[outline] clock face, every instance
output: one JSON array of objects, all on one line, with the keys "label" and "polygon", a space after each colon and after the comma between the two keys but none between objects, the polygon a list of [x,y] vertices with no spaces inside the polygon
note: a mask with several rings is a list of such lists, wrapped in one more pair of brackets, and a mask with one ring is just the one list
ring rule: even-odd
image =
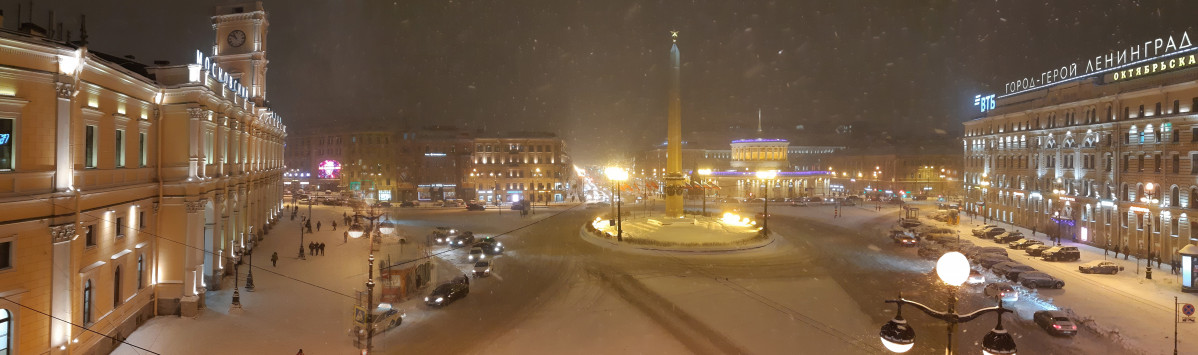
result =
[{"label": "clock face", "polygon": [[240,30],[231,31],[227,37],[227,42],[230,46],[235,47],[239,47],[244,44],[245,40],[246,40],[246,36],[244,32]]}]

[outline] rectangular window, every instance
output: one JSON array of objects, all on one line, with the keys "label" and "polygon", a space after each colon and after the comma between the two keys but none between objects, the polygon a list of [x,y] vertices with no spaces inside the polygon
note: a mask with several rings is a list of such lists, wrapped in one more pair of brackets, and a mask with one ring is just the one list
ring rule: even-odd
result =
[{"label": "rectangular window", "polygon": [[117,167],[125,167],[125,146],[124,141],[125,131],[118,129],[115,134],[115,159]]},{"label": "rectangular window", "polygon": [[115,231],[116,237],[120,238],[124,236],[124,230],[123,217],[117,217],[115,220],[115,225],[116,229]]},{"label": "rectangular window", "polygon": [[144,168],[147,164],[147,134],[143,132],[139,134],[139,166]]},{"label": "rectangular window", "polygon": [[15,136],[14,131],[14,119],[0,119],[0,170],[13,170],[13,160],[15,156],[14,147],[15,145],[14,140]]},{"label": "rectangular window", "polygon": [[1158,173],[1162,172],[1162,158],[1160,154],[1156,154],[1154,157],[1154,170],[1157,174]]},{"label": "rectangular window", "polygon": [[1192,153],[1191,156],[1191,174],[1198,174],[1198,153]]},{"label": "rectangular window", "polygon": [[144,211],[139,211],[138,214],[138,221],[139,229],[145,229],[146,226],[145,221],[145,215]]},{"label": "rectangular window", "polygon": [[87,226],[85,233],[85,247],[94,247],[96,244],[94,226]]},{"label": "rectangular window", "polygon": [[13,243],[10,239],[10,241],[6,241],[0,242],[0,270],[12,268],[13,264]]},{"label": "rectangular window", "polygon": [[1173,160],[1172,173],[1176,174],[1179,173],[1180,169],[1180,156],[1178,155],[1173,155],[1172,160]]},{"label": "rectangular window", "polygon": [[97,152],[96,126],[89,125],[85,127],[85,152],[84,156],[85,162],[85,168],[96,168]]}]

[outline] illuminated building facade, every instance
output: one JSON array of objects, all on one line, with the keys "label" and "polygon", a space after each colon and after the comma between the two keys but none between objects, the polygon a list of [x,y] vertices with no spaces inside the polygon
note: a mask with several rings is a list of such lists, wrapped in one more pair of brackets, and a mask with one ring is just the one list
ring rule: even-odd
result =
[{"label": "illuminated building facade", "polygon": [[0,162],[0,197],[7,212],[0,214],[0,282],[0,313],[10,315],[4,352],[23,354],[108,353],[115,342],[71,324],[122,340],[148,318],[162,314],[194,316],[204,308],[204,291],[216,288],[236,257],[270,226],[281,206],[284,125],[264,103],[266,13],[259,4],[218,7],[212,19],[217,42],[213,56],[196,53],[196,64],[149,66],[91,50],[84,39],[76,41],[32,24],[22,24],[23,31],[0,31]]},{"label": "illuminated building facade", "polygon": [[[1007,84],[1008,93],[982,101],[983,116],[965,123],[964,152],[967,208],[981,216],[1035,229],[1048,234],[1145,257],[1151,252],[1167,263],[1178,257],[1176,250],[1198,239],[1198,224],[1189,213],[1195,213],[1198,200],[1198,113],[1198,71],[1195,67],[1195,48],[1184,33],[1181,48],[1117,51],[1080,66],[1070,79],[1050,84],[1027,79]],[[1122,60],[1128,63],[1117,66],[1108,65]]]},{"label": "illuminated building facade", "polygon": [[526,200],[535,203],[560,202],[568,201],[579,193],[579,187],[575,180],[575,172],[565,149],[564,141],[552,133],[530,132],[522,132],[488,137],[478,137],[473,140],[474,148],[468,182],[475,190],[479,201],[484,203],[511,202]]}]

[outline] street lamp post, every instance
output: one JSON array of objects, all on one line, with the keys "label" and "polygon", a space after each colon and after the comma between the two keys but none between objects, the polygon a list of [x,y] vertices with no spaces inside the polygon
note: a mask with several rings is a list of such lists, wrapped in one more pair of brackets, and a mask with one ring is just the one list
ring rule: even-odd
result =
[{"label": "street lamp post", "polygon": [[[373,313],[375,308],[373,302],[373,293],[374,283],[373,279],[374,259],[373,251],[375,238],[373,234],[375,227],[375,221],[384,215],[383,213],[375,214],[373,204],[368,215],[362,215],[357,213],[352,217],[366,219],[370,221],[370,225],[369,229],[364,229],[360,223],[355,223],[349,228],[348,233],[350,237],[359,238],[365,234],[369,240],[368,247],[368,278],[366,285],[368,293],[366,319],[366,345],[363,350],[363,354],[368,353],[372,347],[372,340],[374,327],[373,320]],[[390,234],[394,231],[394,225],[384,219],[385,221],[378,226],[379,233]]]},{"label": "street lamp post", "polygon": [[[1148,250],[1146,262],[1146,279],[1152,280],[1152,269],[1151,265],[1153,256],[1153,251],[1152,236],[1153,232],[1152,227],[1154,225],[1151,220],[1147,225],[1147,246]],[[1154,185],[1148,182],[1145,186],[1145,195],[1141,197],[1141,201],[1149,206],[1159,203],[1159,199],[1154,199],[1155,193]],[[1151,212],[1145,212],[1146,213],[1151,219]]]},{"label": "street lamp post", "polygon": [[255,287],[253,280],[252,273],[253,268],[252,263],[252,249],[245,253],[245,255],[249,260],[249,270],[247,276],[247,280],[245,286],[247,292],[253,292]]},{"label": "street lamp post", "polygon": [[763,194],[763,205],[762,228],[762,232],[768,235],[769,232],[768,227],[768,219],[769,215],[768,210],[768,193],[771,187],[772,181],[777,175],[777,171],[758,171],[756,174],[757,178],[765,181],[766,187],[765,191]]},{"label": "street lamp post", "polygon": [[702,194],[702,215],[706,217],[706,196],[707,192],[706,183],[706,176],[711,175],[712,171],[711,169],[699,169],[698,173],[702,178],[700,182],[701,186]]},{"label": "street lamp post", "polygon": [[956,329],[957,324],[969,322],[987,313],[997,313],[997,326],[984,336],[982,343],[983,354],[1016,354],[1016,345],[1012,336],[1002,327],[1002,314],[1013,311],[1003,307],[1000,299],[999,306],[980,309],[966,314],[960,314],[955,311],[956,295],[956,288],[967,280],[970,268],[968,261],[962,253],[950,252],[943,255],[937,262],[936,271],[941,280],[952,287],[953,291],[950,297],[949,310],[944,312],[935,310],[923,304],[905,299],[900,294],[898,299],[884,301],[888,303],[896,303],[898,310],[895,317],[881,328],[880,337],[883,344],[888,350],[897,353],[904,353],[914,348],[915,332],[901,315],[901,306],[906,305],[912,306],[932,317],[947,322],[947,342],[945,352],[950,355],[955,352],[952,336]]},{"label": "street lamp post", "polygon": [[617,230],[617,241],[622,241],[622,199],[619,193],[620,183],[628,179],[628,172],[618,167],[608,167],[605,172],[609,179],[616,182],[616,194],[617,199],[616,204]]}]

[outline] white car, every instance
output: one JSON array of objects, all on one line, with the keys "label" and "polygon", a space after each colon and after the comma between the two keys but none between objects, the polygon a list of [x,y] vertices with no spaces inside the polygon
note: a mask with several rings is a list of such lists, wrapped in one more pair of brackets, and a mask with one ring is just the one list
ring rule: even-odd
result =
[{"label": "white car", "polygon": [[472,247],[469,252],[468,260],[472,262],[475,261],[480,261],[486,258],[486,255],[481,247]]},{"label": "white car", "polygon": [[475,262],[473,270],[475,277],[484,277],[489,276],[492,271],[492,266],[491,262],[486,260]]}]

